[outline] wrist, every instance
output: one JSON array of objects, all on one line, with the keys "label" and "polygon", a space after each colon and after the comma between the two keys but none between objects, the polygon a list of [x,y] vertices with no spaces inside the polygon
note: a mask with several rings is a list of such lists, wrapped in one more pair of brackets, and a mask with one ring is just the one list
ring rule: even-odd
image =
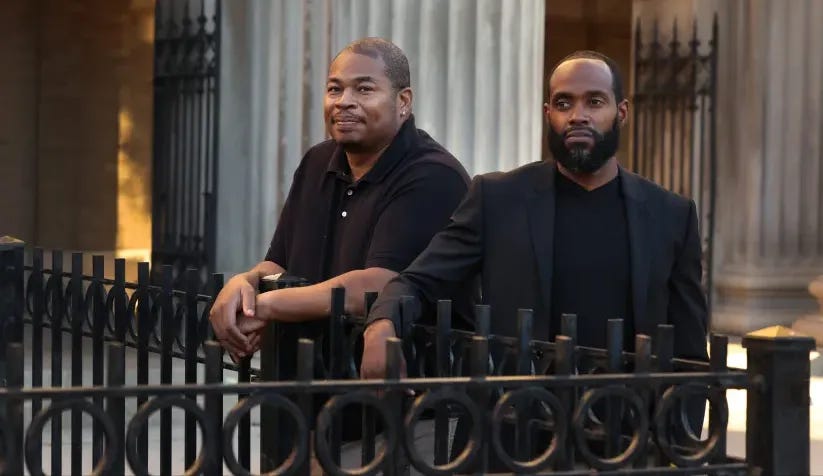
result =
[{"label": "wrist", "polygon": [[374,321],[367,326],[364,332],[364,338],[380,337],[386,339],[392,337],[396,337],[396,333],[393,321],[387,318],[381,318]]}]

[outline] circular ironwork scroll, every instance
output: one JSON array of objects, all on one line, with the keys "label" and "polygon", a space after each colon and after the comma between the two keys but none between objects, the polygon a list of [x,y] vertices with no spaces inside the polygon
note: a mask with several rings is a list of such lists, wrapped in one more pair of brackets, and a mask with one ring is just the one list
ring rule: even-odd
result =
[{"label": "circular ironwork scroll", "polygon": [[[552,464],[556,458],[561,452],[568,433],[567,413],[559,399],[554,395],[541,387],[525,387],[512,391],[506,392],[500,399],[493,410],[492,419],[492,443],[499,459],[507,466],[514,471],[527,473],[538,472]],[[554,419],[555,425],[551,441],[546,449],[535,458],[529,461],[516,460],[509,455],[503,447],[500,435],[500,425],[507,407],[518,401],[533,401],[546,404],[550,409]]]},{"label": "circular ironwork scroll", "polygon": [[[713,455],[722,434],[728,423],[728,407],[726,399],[719,393],[710,392],[707,386],[695,384],[687,384],[671,387],[665,391],[659,403],[655,416],[655,439],[660,449],[672,462],[681,467],[689,467],[698,466],[704,463]],[[704,445],[694,454],[684,455],[677,453],[672,447],[671,437],[668,422],[668,416],[677,403],[685,401],[687,396],[701,396],[709,401],[711,418],[721,423],[710,429],[710,434]],[[689,435],[690,439],[694,439],[693,435]],[[697,443],[704,443],[698,439]]]},{"label": "circular ironwork scroll", "polygon": [[[440,390],[426,392],[417,397],[405,419],[404,445],[411,463],[424,474],[440,475],[444,476],[462,472],[474,462],[482,445],[483,433],[483,417],[480,410],[465,393],[445,387]],[[415,445],[414,428],[426,409],[433,408],[440,403],[444,403],[449,401],[454,402],[466,409],[471,421],[471,435],[464,449],[454,460],[442,465],[430,466],[419,453]]]},{"label": "circular ironwork scroll", "polygon": [[100,424],[105,435],[105,450],[92,472],[93,475],[107,474],[113,463],[114,456],[120,453],[120,442],[116,434],[113,422],[105,412],[91,401],[81,398],[55,401],[48,407],[42,409],[33,417],[25,436],[25,458],[31,476],[43,476],[41,452],[37,450],[42,446],[42,431],[46,423],[50,421],[52,417],[69,409],[81,411],[89,415]]},{"label": "circular ironwork scroll", "polygon": [[[574,415],[573,422],[574,434],[577,448],[588,464],[599,470],[611,470],[620,468],[630,463],[639,456],[643,446],[647,439],[649,428],[649,419],[642,400],[637,393],[628,388],[620,386],[610,386],[587,390],[580,399],[580,403]],[[611,458],[601,458],[592,451],[586,439],[585,423],[591,409],[597,401],[609,397],[618,397],[628,402],[634,422],[634,431],[628,447],[624,452]]]},{"label": "circular ironwork scroll", "polygon": [[177,407],[194,416],[200,427],[203,439],[203,446],[192,465],[186,469],[184,475],[193,476],[201,473],[206,463],[206,458],[210,458],[215,453],[206,451],[214,444],[215,435],[210,425],[206,413],[197,405],[196,401],[182,396],[171,395],[173,396],[161,397],[150,400],[141,406],[129,423],[126,434],[126,455],[130,465],[137,476],[149,475],[148,469],[141,463],[138,451],[138,439],[150,416],[156,411],[173,407]]},{"label": "circular ironwork scroll", "polygon": [[234,434],[241,419],[245,416],[256,406],[266,404],[283,411],[291,416],[296,425],[295,443],[287,458],[276,468],[264,474],[268,476],[277,476],[294,474],[299,467],[301,462],[307,459],[308,453],[308,427],[298,406],[290,400],[278,394],[268,394],[260,393],[242,400],[229,412],[224,424],[222,441],[225,461],[228,468],[233,474],[241,476],[251,476],[250,471],[240,465],[234,452],[233,445]]},{"label": "circular ironwork scroll", "polygon": [[[386,403],[372,392],[360,391],[332,397],[322,408],[317,418],[317,425],[315,433],[315,446],[316,456],[325,471],[334,476],[366,476],[376,474],[392,450],[396,447],[398,435],[396,424],[391,417],[391,413]],[[370,405],[376,409],[385,423],[385,444],[369,464],[355,469],[345,469],[338,466],[333,460],[326,435],[332,424],[334,415],[349,404]]]}]

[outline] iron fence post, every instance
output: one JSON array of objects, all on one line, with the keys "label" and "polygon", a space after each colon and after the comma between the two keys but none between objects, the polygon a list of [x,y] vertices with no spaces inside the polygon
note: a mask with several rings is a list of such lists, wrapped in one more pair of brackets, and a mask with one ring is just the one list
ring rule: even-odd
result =
[{"label": "iron fence post", "polygon": [[[25,243],[14,238],[6,236],[0,238],[0,386],[7,387],[7,368],[6,351],[8,344],[15,342],[22,342],[23,286],[23,252]],[[4,413],[5,409],[0,409]]]},{"label": "iron fence post", "polygon": [[787,328],[776,326],[747,334],[743,339],[743,347],[747,349],[748,369],[751,384],[747,393],[746,453],[749,464],[760,469],[762,474],[775,476],[806,475],[810,474],[810,446],[809,427],[810,405],[809,385],[810,371],[809,353],[816,346],[813,338],[800,335]]}]

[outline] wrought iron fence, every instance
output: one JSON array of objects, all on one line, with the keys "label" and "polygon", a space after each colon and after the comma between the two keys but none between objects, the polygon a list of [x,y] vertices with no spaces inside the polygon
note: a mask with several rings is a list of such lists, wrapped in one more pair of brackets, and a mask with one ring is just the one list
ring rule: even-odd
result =
[{"label": "wrought iron fence", "polygon": [[[0,248],[0,321],[6,330],[8,383],[0,392],[3,474],[42,474],[42,429],[51,423],[52,468],[64,468],[60,453],[60,413],[71,411],[72,445],[83,441],[82,413],[91,416],[94,474],[148,474],[148,460],[159,461],[160,474],[171,474],[172,458],[182,459],[190,474],[250,474],[249,412],[258,406],[271,412],[277,425],[260,429],[274,439],[288,438],[295,443],[286,454],[260,454],[275,474],[309,474],[312,458],[328,474],[399,474],[407,464],[423,474],[483,473],[490,469],[527,473],[551,472],[563,475],[616,474],[755,474],[794,475],[809,473],[809,352],[814,344],[810,338],[750,335],[743,339],[749,353],[748,371],[726,368],[727,338],[712,335],[710,363],[673,358],[674,328],[661,325],[654,337],[637,335],[634,353],[624,352],[622,320],[609,321],[607,350],[576,346],[576,317],[567,314],[562,321],[562,333],[553,343],[532,339],[532,311],[520,310],[518,336],[490,335],[489,306],[476,307],[476,332],[456,330],[451,327],[451,302],[440,301],[436,326],[403,325],[402,339],[389,342],[386,380],[359,380],[354,342],[362,332],[364,319],[343,315],[343,289],[333,290],[328,336],[340,344],[326,362],[310,340],[299,341],[297,377],[294,381],[224,383],[224,373],[238,368],[227,362],[204,324],[210,298],[192,287],[182,294],[171,289],[171,270],[164,269],[162,287],[148,285],[148,266],[142,263],[136,286],[125,283],[118,264],[114,281],[104,280],[102,259],[95,259],[92,276],[84,276],[81,255],[74,255],[71,273],[61,271],[62,260],[52,255],[53,269],[45,270],[35,249],[26,280],[20,244]],[[34,377],[45,365],[36,359],[38,328],[58,329],[72,336],[72,385],[61,382],[62,353],[52,348],[52,380],[49,388]],[[728,457],[726,447],[728,412],[725,395],[727,389],[747,389],[747,458]],[[340,416],[353,406],[362,408],[362,468],[341,468]],[[692,398],[709,402],[708,437],[701,440],[689,419],[685,404]],[[185,411],[185,452],[174,456],[170,442],[172,408]],[[421,450],[415,443],[415,426],[423,418],[434,418],[433,447]],[[90,342],[93,347],[93,385],[83,387],[81,349]],[[161,442],[158,452],[148,451],[148,421],[159,411]],[[137,385],[125,385],[127,345],[137,348]],[[149,352],[158,352],[162,361],[160,382],[150,382],[145,367]],[[172,382],[168,365],[175,354],[187,362],[184,382]],[[71,475],[90,472],[74,451],[70,463]],[[31,351],[31,386],[24,386],[25,353]],[[417,307],[409,298],[400,303],[405,321]],[[460,442],[449,434],[454,420],[466,429]],[[237,404],[224,418],[224,396],[236,396]],[[24,322],[32,327],[31,344],[22,342]],[[310,395],[331,395],[319,409]],[[126,416],[126,401],[140,406],[134,416]],[[410,378],[400,378],[401,359],[406,362]],[[188,364],[205,363],[202,377]],[[25,405],[31,404],[31,418],[26,418]],[[215,277],[214,292],[223,280]]]},{"label": "wrought iron fence", "polygon": [[152,260],[157,270],[161,264],[173,265],[176,283],[182,283],[184,271],[190,267],[206,271],[214,269],[216,230],[216,188],[218,141],[219,99],[220,1],[157,0],[155,17],[154,105],[152,223]]},{"label": "wrought iron fence", "polygon": [[704,282],[711,309],[712,293],[714,228],[715,222],[717,150],[716,145],[716,126],[718,23],[715,15],[708,41],[701,41],[696,20],[684,40],[676,22],[668,34],[660,32],[657,21],[653,25],[651,38],[643,38],[641,24],[637,24],[635,35],[633,115],[633,150],[630,168],[666,188],[695,200],[701,225],[704,265]]}]

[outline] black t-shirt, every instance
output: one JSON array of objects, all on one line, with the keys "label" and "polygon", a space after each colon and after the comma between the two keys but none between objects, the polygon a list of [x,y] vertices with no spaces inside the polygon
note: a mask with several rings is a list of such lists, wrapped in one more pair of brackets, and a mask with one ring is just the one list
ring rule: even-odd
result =
[{"label": "black t-shirt", "polygon": [[[334,141],[329,140],[312,147],[305,155],[294,175],[293,182],[265,260],[274,262],[286,269],[289,274],[305,278],[311,283],[317,283],[352,270],[379,267],[401,272],[427,246],[432,237],[448,223],[449,218],[468,190],[469,176],[459,161],[425,132],[415,127],[414,120],[410,118],[371,170],[357,181],[353,181],[345,153]],[[278,344],[281,358],[281,377],[290,376],[294,370],[292,358],[296,337],[318,338],[328,326],[326,319],[297,325],[280,324],[286,334]],[[468,291],[455,299],[468,303],[471,297]]]},{"label": "black t-shirt", "polygon": [[552,320],[551,333],[553,338],[559,330],[562,313],[572,313],[578,316],[578,341],[580,345],[605,348],[608,319],[624,318],[624,348],[633,349],[633,316],[631,298],[631,270],[628,228],[624,201],[619,178],[589,192],[558,172],[556,176],[556,194],[553,283],[551,312]]}]

